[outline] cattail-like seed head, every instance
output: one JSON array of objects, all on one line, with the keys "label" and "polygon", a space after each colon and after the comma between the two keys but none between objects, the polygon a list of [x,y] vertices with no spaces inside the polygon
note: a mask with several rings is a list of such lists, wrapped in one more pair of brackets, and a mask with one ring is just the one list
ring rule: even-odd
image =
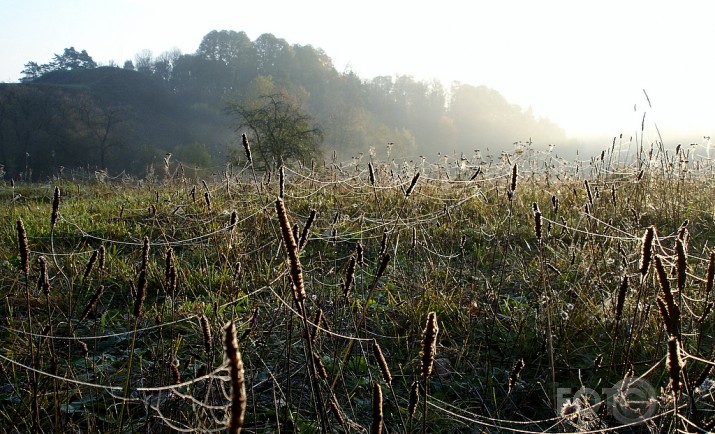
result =
[{"label": "cattail-like seed head", "polygon": [[143,238],[142,259],[141,269],[145,270],[148,268],[149,254],[150,245],[149,240],[147,236]]},{"label": "cattail-like seed head", "polygon": [[173,384],[177,384],[181,383],[181,376],[180,372],[178,368],[178,363],[172,362],[170,365],[170,369],[172,374],[172,378]]},{"label": "cattail-like seed head", "polygon": [[377,341],[373,338],[373,351],[384,381],[389,386],[391,385],[392,377],[390,370],[382,351],[380,346]]},{"label": "cattail-like seed head", "polygon": [[512,370],[509,378],[508,389],[510,391],[512,390],[519,378],[521,372],[525,366],[524,359],[519,359],[515,364]]},{"label": "cattail-like seed head", "polygon": [[147,280],[146,269],[140,269],[137,281],[135,302],[134,305],[134,315],[137,319],[141,314],[146,294]]},{"label": "cattail-like seed head", "polygon": [[515,163],[512,169],[512,174],[510,186],[510,190],[512,193],[515,192],[517,185],[518,171],[518,167]]},{"label": "cattail-like seed head", "polygon": [[680,373],[684,365],[679,342],[675,336],[672,336],[668,342],[668,351],[667,364],[671,387],[675,395],[677,395],[681,388],[680,379]]},{"label": "cattail-like seed head", "polygon": [[542,236],[542,214],[538,207],[537,203],[535,201],[533,204],[534,212],[533,211],[534,220],[534,227],[536,239],[541,242]]},{"label": "cattail-like seed head", "polygon": [[317,216],[317,210],[313,209],[310,214],[306,220],[305,225],[301,233],[299,244],[298,243],[299,250],[302,250],[305,246],[308,240],[308,235],[311,228]]},{"label": "cattail-like seed head", "polygon": [[204,194],[205,203],[207,207],[207,208],[210,212],[212,210],[210,194],[207,190]]},{"label": "cattail-like seed head", "polygon": [[40,256],[37,261],[40,267],[37,285],[37,289],[43,293],[47,296],[49,296],[50,289],[50,285],[47,267],[47,261],[44,256]]},{"label": "cattail-like seed head", "polygon": [[377,256],[382,256],[386,253],[387,249],[388,233],[387,229],[384,229],[380,244],[380,248],[379,255]]},{"label": "cattail-like seed head", "polygon": [[711,311],[713,307],[714,303],[712,302],[708,302],[705,307],[702,314],[701,315],[698,319],[698,323],[701,324],[703,323]]},{"label": "cattail-like seed head", "polygon": [[93,269],[94,266],[98,258],[98,254],[99,254],[98,250],[94,250],[88,262],[87,262],[83,276],[83,281],[85,281],[88,277]]},{"label": "cattail-like seed head", "polygon": [[103,293],[104,289],[104,285],[100,285],[96,290],[90,300],[87,304],[78,322],[84,322],[89,316],[92,311],[96,306]]},{"label": "cattail-like seed head", "polygon": [[80,347],[80,352],[83,358],[87,358],[89,354],[88,346],[87,345],[84,341],[78,341],[78,343]]},{"label": "cattail-like seed head", "polygon": [[192,202],[196,202],[196,186],[194,185],[191,190],[190,193],[192,200]]},{"label": "cattail-like seed head", "polygon": [[292,229],[293,236],[295,240],[299,240],[300,227],[299,227],[298,223],[294,223],[296,224],[293,224]]},{"label": "cattail-like seed head", "polygon": [[18,247],[19,251],[21,270],[24,273],[26,280],[29,274],[29,252],[27,236],[25,228],[22,219],[18,219],[17,224]]},{"label": "cattail-like seed head", "polygon": [[375,177],[374,168],[372,162],[369,162],[368,164],[369,174],[369,178],[370,184],[374,186],[375,184]]},{"label": "cattail-like seed head", "polygon": [[234,210],[233,210],[230,217],[229,227],[232,232],[234,230],[237,223],[237,217],[238,219],[237,212]]},{"label": "cattail-like seed head", "polygon": [[588,180],[584,180],[584,184],[587,194],[588,203],[592,206],[593,204],[593,197],[592,193]]},{"label": "cattail-like seed head", "polygon": [[652,246],[656,231],[654,226],[649,226],[646,230],[643,237],[642,242],[641,256],[639,264],[639,270],[642,278],[645,278],[649,268],[652,256]]},{"label": "cattail-like seed head", "polygon": [[[333,414],[338,422],[344,427],[346,427],[346,421],[338,403],[336,398],[333,394],[331,397],[330,403],[330,407]],[[347,433],[347,428],[346,431]]]},{"label": "cattail-like seed head", "polygon": [[105,271],[106,263],[106,248],[102,245],[101,244],[98,250],[98,269],[101,274]]},{"label": "cattail-like seed head", "polygon": [[709,261],[707,270],[706,281],[706,286],[705,295],[706,297],[711,293],[713,288],[713,284],[715,280],[715,250],[712,250],[709,257]]},{"label": "cattail-like seed head", "polygon": [[658,307],[658,310],[660,314],[666,329],[669,335],[674,335],[678,332],[673,328],[673,323],[670,318],[670,316],[668,312],[668,308],[665,301],[659,295],[656,299],[656,303]]},{"label": "cattail-like seed head", "polygon": [[321,358],[314,352],[312,356],[313,358],[313,362],[316,372],[321,379],[326,380],[328,379],[327,371],[323,363]]},{"label": "cattail-like seed head", "polygon": [[614,207],[618,206],[617,205],[616,195],[616,191],[615,184],[612,184],[611,189],[611,199]]},{"label": "cattail-like seed head", "polygon": [[356,263],[361,266],[365,266],[364,255],[364,248],[361,242],[358,242],[356,246]]},{"label": "cattail-like seed head", "polygon": [[285,170],[283,165],[281,165],[279,169],[279,196],[282,200],[284,198],[285,184]]},{"label": "cattail-like seed head", "polygon": [[60,189],[56,186],[54,190],[51,218],[51,227],[54,228],[59,216],[60,194]]},{"label": "cattail-like seed head", "polygon": [[174,258],[174,252],[172,247],[168,247],[166,250],[165,261],[165,281],[167,285],[168,286],[170,279],[171,270],[173,266]]},{"label": "cattail-like seed head", "polygon": [[429,312],[426,326],[423,332],[421,359],[421,375],[423,379],[427,379],[431,375],[436,351],[437,337],[439,330],[436,313],[434,312]]},{"label": "cattail-like seed head", "polygon": [[212,334],[210,324],[207,317],[203,314],[200,318],[200,323],[202,331],[203,337],[204,349],[208,357],[211,355],[212,345]]},{"label": "cattail-like seed head", "polygon": [[275,204],[284,244],[285,244],[289,261],[290,271],[294,291],[293,292],[295,300],[299,303],[306,299],[306,294],[304,284],[302,268],[298,254],[298,248],[292,232],[283,201],[282,199],[278,198]]},{"label": "cattail-like seed head", "polygon": [[680,310],[673,297],[667,275],[662,262],[660,255],[654,255],[654,266],[655,266],[659,281],[663,300],[667,309],[668,317],[670,322],[668,331],[675,332],[671,334],[677,335],[680,327]]},{"label": "cattail-like seed head", "polygon": [[245,385],[244,368],[236,337],[236,329],[234,324],[231,320],[224,328],[225,332],[224,346],[229,370],[231,386],[231,405],[230,416],[227,427],[230,434],[238,434],[243,426],[245,412],[246,408],[247,398]]},{"label": "cattail-like seed head", "polygon": [[345,297],[347,297],[355,278],[356,258],[355,256],[351,256],[349,260],[348,265],[346,269],[345,277],[343,285],[343,292]]},{"label": "cattail-like seed head", "polygon": [[312,323],[313,321],[314,326],[311,331],[311,342],[315,342],[319,334],[321,326],[323,319],[323,313],[322,309],[319,308],[315,313],[314,317]]},{"label": "cattail-like seed head", "polygon": [[411,183],[407,190],[405,192],[405,199],[406,199],[410,196],[414,189],[420,176],[420,172],[417,172],[412,179]]},{"label": "cattail-like seed head", "polygon": [[553,213],[556,214],[558,213],[559,205],[559,198],[558,200],[557,196],[553,195],[552,198],[552,205]]},{"label": "cattail-like seed head", "polygon": [[625,273],[622,277],[617,296],[615,312],[616,320],[620,320],[622,315],[625,299],[628,289],[629,284],[628,277]]},{"label": "cattail-like seed head", "polygon": [[250,146],[247,137],[245,133],[243,133],[242,136],[242,143],[245,153],[247,159],[249,163],[252,163],[252,160]]},{"label": "cattail-like seed head", "polygon": [[409,398],[408,409],[408,415],[410,419],[414,416],[417,406],[419,402],[420,392],[420,386],[418,381],[414,381],[411,386]]},{"label": "cattail-like seed head", "polygon": [[177,289],[177,276],[176,269],[174,265],[173,264],[170,268],[167,283],[167,290],[169,294],[173,297],[174,297],[176,289]]},{"label": "cattail-like seed head", "polygon": [[[679,237],[676,239],[675,250],[676,255],[675,262],[675,268],[677,280],[677,286],[679,291],[684,291],[687,273],[687,257],[686,244],[684,240]],[[685,229],[685,230],[687,234],[687,229]]]},{"label": "cattail-like seed head", "polygon": [[385,253],[382,257],[378,270],[375,277],[375,281],[379,280],[384,274],[384,273],[391,258],[391,256],[389,253]]},{"label": "cattail-like seed head", "polygon": [[382,427],[384,419],[383,406],[383,396],[381,387],[379,383],[375,382],[373,385],[372,408],[372,420],[370,432],[372,434],[382,434]]}]

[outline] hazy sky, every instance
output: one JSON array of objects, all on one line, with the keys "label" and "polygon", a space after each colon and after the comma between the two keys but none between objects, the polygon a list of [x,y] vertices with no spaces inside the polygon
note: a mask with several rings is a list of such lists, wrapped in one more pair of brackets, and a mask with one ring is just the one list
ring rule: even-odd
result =
[{"label": "hazy sky", "polygon": [[[380,75],[409,74],[420,80],[438,79],[448,87],[453,81],[495,88],[510,101],[562,125],[571,137],[626,135],[640,129],[643,111],[647,111],[646,128],[656,122],[665,139],[681,134],[694,141],[715,133],[715,13],[715,5],[707,1],[628,1],[531,0],[469,1],[443,0],[435,2],[396,1],[282,0],[207,0],[187,2],[160,0],[0,0],[0,81],[17,81],[26,61],[48,62],[54,53],[61,53],[66,46],[86,50],[100,64],[113,60],[120,65],[143,49],[151,49],[155,55],[175,47],[187,54],[195,51],[204,35],[212,30],[244,30],[253,41],[262,33],[272,33],[292,44],[310,45],[325,50],[339,71],[350,69],[365,79]],[[654,107],[649,109],[642,90],[646,90]]]}]

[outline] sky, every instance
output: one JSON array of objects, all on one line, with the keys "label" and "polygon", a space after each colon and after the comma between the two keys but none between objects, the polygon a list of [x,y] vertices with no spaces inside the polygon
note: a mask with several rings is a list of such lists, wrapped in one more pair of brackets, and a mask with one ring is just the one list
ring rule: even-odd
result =
[{"label": "sky", "polygon": [[176,47],[184,53],[195,53],[203,36],[212,30],[245,31],[252,40],[268,32],[293,44],[308,45],[325,50],[339,72],[352,71],[365,80],[382,75],[410,75],[419,80],[439,80],[448,90],[453,82],[488,86],[500,92],[507,100],[559,124],[571,138],[603,138],[640,131],[644,112],[646,134],[655,134],[655,124],[666,142],[677,139],[697,142],[715,132],[715,29],[711,5],[709,1],[573,0],[444,0],[433,2],[390,0],[341,1],[337,0],[232,0],[204,0],[197,2],[158,0],[0,0],[0,82],[17,82],[24,64],[31,60],[44,64],[67,46],[86,51],[99,63],[123,63],[145,48],[157,55]]}]

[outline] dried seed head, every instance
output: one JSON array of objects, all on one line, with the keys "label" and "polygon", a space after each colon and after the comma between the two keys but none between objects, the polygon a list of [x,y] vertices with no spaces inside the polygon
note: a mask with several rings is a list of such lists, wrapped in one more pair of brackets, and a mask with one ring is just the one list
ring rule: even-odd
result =
[{"label": "dried seed head", "polygon": [[421,375],[423,379],[427,379],[431,375],[436,351],[437,337],[439,330],[436,314],[435,312],[429,312],[426,326],[423,332],[421,359]]},{"label": "dried seed head", "polygon": [[369,178],[370,184],[374,186],[375,184],[375,177],[374,168],[372,162],[369,162],[368,164],[369,174]]},{"label": "dried seed head", "polygon": [[210,212],[212,209],[210,194],[207,190],[204,194],[205,203],[207,207],[207,208]]},{"label": "dried seed head", "polygon": [[177,384],[181,383],[181,377],[180,372],[178,368],[178,363],[176,363],[172,362],[170,365],[170,369],[172,374],[172,378],[173,384]]},{"label": "dried seed head", "polygon": [[104,286],[100,285],[94,293],[92,297],[86,306],[78,322],[82,322],[87,319],[92,311],[96,306],[104,291]]},{"label": "dried seed head", "polygon": [[345,277],[343,284],[343,288],[344,296],[347,297],[355,278],[356,258],[354,255],[350,257],[346,270]]},{"label": "dried seed head", "polygon": [[356,246],[356,263],[361,266],[364,266],[365,262],[364,261],[364,248],[361,242],[358,242]]},{"label": "dried seed head", "polygon": [[410,186],[408,188],[405,193],[405,199],[406,199],[410,196],[414,189],[420,176],[420,172],[417,172],[412,179]]},{"label": "dried seed head", "polygon": [[681,388],[680,379],[680,373],[684,365],[680,348],[680,344],[678,340],[674,335],[668,340],[668,353],[667,364],[671,387],[675,395],[677,395]]},{"label": "dried seed head", "polygon": [[517,185],[518,171],[518,167],[515,163],[512,169],[512,174],[510,186],[510,190],[512,193],[515,192]]},{"label": "dried seed head", "polygon": [[667,275],[662,262],[660,255],[655,255],[654,259],[654,263],[660,284],[662,294],[662,298],[665,303],[670,323],[668,326],[673,335],[677,335],[680,328],[680,310],[673,297]]},{"label": "dried seed head", "polygon": [[146,270],[148,269],[149,253],[150,245],[149,240],[147,236],[146,235],[143,239],[142,258],[142,262],[141,269]]},{"label": "dried seed head", "polygon": [[414,381],[411,386],[408,407],[408,415],[411,419],[414,415],[419,402],[420,392],[420,387],[418,381]]},{"label": "dried seed head", "polygon": [[224,328],[225,332],[224,346],[229,370],[231,386],[231,406],[230,417],[227,426],[230,434],[238,434],[243,425],[247,399],[244,374],[244,368],[236,337],[236,329],[233,322],[229,322]]},{"label": "dried seed head", "polygon": [[305,246],[308,240],[308,235],[311,228],[317,216],[317,212],[314,208],[310,213],[310,214],[306,221],[303,229],[301,234],[299,244],[298,243],[299,250],[302,250]]},{"label": "dried seed head", "polygon": [[512,390],[519,378],[521,372],[525,366],[524,359],[519,359],[515,364],[512,370],[509,378],[508,389],[510,391]]},{"label": "dried seed head", "polygon": [[100,245],[99,249],[98,258],[98,268],[101,274],[105,271],[106,263],[106,249],[104,245]]},{"label": "dried seed head", "polygon": [[553,213],[556,214],[558,213],[559,205],[559,200],[554,194],[552,197],[552,205]]},{"label": "dried seed head", "polygon": [[237,223],[237,213],[234,209],[234,211],[232,211],[230,218],[229,227],[232,232],[234,230]]},{"label": "dried seed head", "polygon": [[60,189],[56,186],[54,190],[54,193],[52,206],[51,223],[51,227],[54,228],[59,216],[60,194]]},{"label": "dried seed head", "polygon": [[321,358],[314,352],[312,356],[313,357],[313,361],[316,372],[321,379],[326,380],[327,380],[327,371],[323,363]]},{"label": "dried seed head", "polygon": [[706,289],[705,296],[707,297],[712,291],[713,287],[713,283],[715,279],[715,250],[712,250],[710,254],[706,278]]},{"label": "dried seed head", "polygon": [[542,236],[542,214],[538,207],[537,203],[535,201],[533,204],[534,213],[533,211],[534,223],[534,227],[536,239],[541,242]]},{"label": "dried seed head", "polygon": [[24,274],[27,280],[29,273],[29,252],[27,236],[25,228],[22,219],[18,219],[17,224],[18,247],[20,259],[21,269]]},{"label": "dried seed head", "polygon": [[642,242],[641,256],[639,266],[639,270],[641,274],[642,278],[645,278],[649,268],[652,256],[652,246],[656,231],[654,226],[649,226],[646,230],[643,237]]},{"label": "dried seed head", "polygon": [[[687,247],[685,241],[679,237],[676,239],[675,250],[676,254],[675,263],[675,268],[677,279],[677,286],[679,291],[684,291],[686,278],[687,274],[687,254],[686,249]],[[687,229],[685,229],[685,230],[687,234]]]},{"label": "dried seed head", "polygon": [[323,313],[322,309],[318,309],[315,313],[314,317],[312,323],[313,321],[314,326],[312,327],[311,334],[311,342],[315,342],[319,334],[321,326],[323,319]]},{"label": "dried seed head", "polygon": [[94,250],[88,262],[87,262],[83,276],[83,281],[85,281],[88,277],[92,270],[98,258],[98,250]]},{"label": "dried seed head", "polygon": [[373,348],[374,354],[381,372],[383,379],[388,386],[391,386],[392,377],[387,363],[380,346],[374,338],[373,341]]},{"label": "dried seed head", "polygon": [[620,320],[621,318],[624,304],[629,285],[628,276],[624,274],[621,280],[621,284],[618,291],[615,312],[616,320]]},{"label": "dried seed head", "polygon": [[37,287],[38,290],[45,294],[45,296],[49,296],[50,285],[47,267],[47,262],[45,256],[40,256],[37,261],[40,267],[40,270],[38,278]]},{"label": "dried seed head", "polygon": [[136,290],[136,294],[133,313],[135,318],[138,318],[141,314],[143,306],[144,301],[146,296],[147,278],[146,271],[145,269],[141,269],[138,276]]},{"label": "dried seed head", "polygon": [[284,198],[285,184],[285,170],[283,165],[281,165],[279,169],[279,196],[282,200]]},{"label": "dried seed head", "polygon": [[208,357],[210,357],[212,348],[212,334],[209,321],[205,315],[200,316],[200,323],[202,330],[204,346],[204,349]]},{"label": "dried seed head", "polygon": [[[339,423],[344,427],[346,427],[346,421],[337,401],[335,394],[331,396],[330,404],[331,410],[333,414]],[[347,428],[346,431],[347,433]]]},{"label": "dried seed head", "polygon": [[385,253],[383,256],[377,272],[375,277],[375,281],[379,280],[384,274],[384,273],[391,258],[391,256],[389,253]]},{"label": "dried seed head", "polygon": [[588,180],[584,180],[584,184],[587,194],[588,203],[592,206],[593,204],[593,197],[592,193]]},{"label": "dried seed head", "polygon": [[373,385],[372,408],[372,420],[370,434],[382,434],[382,427],[384,419],[383,408],[383,398],[381,386],[377,381]]},{"label": "dried seed head", "polygon": [[300,303],[306,298],[302,269],[298,254],[298,248],[292,232],[283,201],[282,199],[278,198],[275,203],[277,213],[282,235],[283,241],[286,247],[289,262],[291,279],[293,284],[293,292],[295,300]]},{"label": "dried seed head", "polygon": [[246,134],[242,134],[242,145],[243,145],[246,157],[249,163],[252,163],[252,160],[250,147]]}]

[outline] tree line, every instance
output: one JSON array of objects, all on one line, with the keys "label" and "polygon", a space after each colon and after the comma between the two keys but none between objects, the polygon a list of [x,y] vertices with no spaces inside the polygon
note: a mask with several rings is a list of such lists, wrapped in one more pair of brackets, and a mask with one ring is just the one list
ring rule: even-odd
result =
[{"label": "tree line", "polygon": [[[321,152],[336,151],[345,158],[393,143],[392,154],[400,157],[457,152],[472,154],[474,149],[503,148],[516,141],[534,139],[543,142],[565,141],[563,130],[548,120],[538,119],[529,111],[510,103],[494,89],[455,82],[447,89],[439,81],[419,81],[408,75],[362,78],[351,71],[338,72],[327,53],[310,45],[292,44],[267,32],[253,41],[243,32],[221,30],[205,34],[195,53],[186,54],[174,49],[155,56],[147,49],[120,65],[99,66],[86,51],[67,48],[48,63],[27,62],[21,83],[0,85],[0,162],[11,177],[32,169],[45,175],[60,166],[88,166],[118,170],[141,171],[167,151],[199,164],[221,164],[241,153],[235,152],[241,133],[248,133],[253,140],[267,145],[259,156],[266,165],[278,159],[321,158]],[[268,117],[271,107],[286,110],[278,125],[285,128],[287,120],[295,121],[303,132],[313,131],[309,141],[302,141],[284,131],[268,140]]]}]

